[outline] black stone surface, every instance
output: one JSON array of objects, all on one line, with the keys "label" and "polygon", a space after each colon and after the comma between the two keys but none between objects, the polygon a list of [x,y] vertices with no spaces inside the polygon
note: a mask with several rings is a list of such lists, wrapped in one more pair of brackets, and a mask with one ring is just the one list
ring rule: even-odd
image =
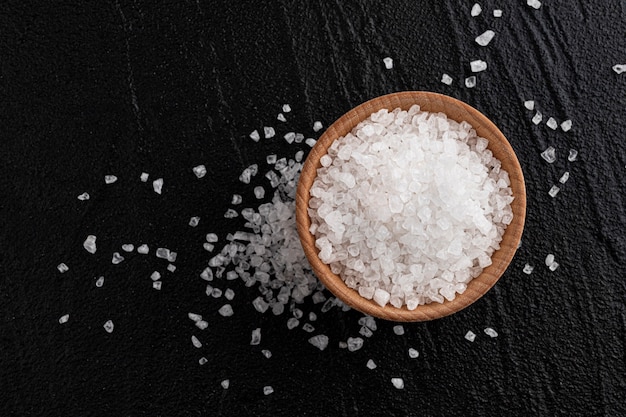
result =
[{"label": "black stone surface", "polygon": [[[442,416],[505,415],[626,416],[626,258],[624,178],[626,167],[626,74],[618,75],[610,67],[626,63],[626,2],[546,0],[538,11],[520,2],[481,1],[483,14],[470,18],[471,2],[445,1],[330,2],[322,1],[34,1],[5,1],[0,4],[0,416]],[[237,181],[242,169],[263,160],[269,152],[290,158],[306,145],[288,145],[281,137],[290,130],[317,138],[311,127],[316,119],[328,126],[351,107],[376,96],[402,90],[427,90],[451,95],[481,110],[501,128],[518,154],[526,178],[528,209],[523,243],[506,274],[483,299],[454,316],[427,323],[404,324],[405,335],[395,336],[392,323],[378,321],[378,329],[357,353],[338,348],[338,342],[358,335],[360,314],[333,309],[311,324],[330,337],[330,347],[321,353],[306,341],[311,335],[300,328],[288,331],[284,316],[260,315],[249,304],[258,292],[239,281],[214,283],[235,290],[234,316],[225,319],[215,312],[226,300],[207,297],[199,275],[211,255],[201,248],[205,233],[216,232],[222,237],[241,228],[241,222],[222,218],[234,192],[244,195],[244,206],[257,206],[250,186]],[[522,102],[533,98],[545,117],[574,121],[568,133],[533,124]],[[151,255],[128,254],[123,264],[111,265],[111,255],[125,243],[150,245]],[[473,90],[462,85],[473,59],[483,59],[490,65]],[[170,274],[153,252],[159,246],[178,251],[177,270]],[[266,125],[276,127],[276,138],[254,143],[247,134]],[[165,179],[162,196],[138,179],[142,172]],[[566,169],[572,175],[555,199],[546,193]],[[189,311],[202,314],[211,325],[201,332],[186,318]],[[489,28],[497,33],[488,47],[478,47],[473,38]],[[97,235],[98,252],[91,256],[81,246],[87,234]],[[557,161],[550,165],[538,156],[548,145],[557,148]],[[162,291],[152,290],[149,276],[156,269],[164,275]],[[208,175],[199,181],[190,169],[200,163],[208,166]],[[262,327],[262,345],[249,346],[250,332]],[[543,264],[548,252],[562,265],[552,273]],[[275,120],[285,102],[293,107],[285,123]],[[394,389],[391,377],[404,377],[405,390]],[[444,71],[455,79],[451,87],[439,82]],[[500,333],[494,340],[482,333],[488,325]],[[392,56],[395,68],[386,71],[381,59]],[[479,335],[473,344],[462,337],[470,329]],[[202,217],[197,229],[187,226],[190,216]],[[569,148],[579,150],[578,161],[567,161]],[[111,318],[115,331],[108,335],[101,326]],[[521,272],[525,262],[536,266],[531,276]],[[120,178],[110,186],[103,182],[107,173]],[[407,357],[410,346],[421,352],[417,360]],[[71,267],[64,275],[56,270],[60,261]],[[204,343],[201,349],[191,346],[192,334]],[[379,365],[374,371],[364,366],[370,357]],[[104,287],[95,288],[95,278],[105,275]],[[88,202],[76,199],[83,191],[92,195]],[[309,300],[301,309],[320,312]],[[494,7],[504,10],[501,19],[492,17]],[[275,388],[271,396],[262,395],[266,384]],[[69,323],[59,325],[58,318],[70,313]],[[260,349],[270,349],[274,356],[266,360]],[[230,378],[228,391],[219,384]],[[260,174],[253,184],[265,184]]]}]

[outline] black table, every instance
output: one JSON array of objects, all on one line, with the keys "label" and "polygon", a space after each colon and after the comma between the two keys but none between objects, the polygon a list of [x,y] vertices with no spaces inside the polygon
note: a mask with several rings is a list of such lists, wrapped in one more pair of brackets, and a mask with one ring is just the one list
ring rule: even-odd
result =
[{"label": "black table", "polygon": [[[240,3],[222,1],[112,2],[3,2],[0,8],[0,215],[0,416],[215,416],[222,415],[313,416],[626,415],[625,187],[626,74],[618,75],[611,67],[626,63],[623,34],[626,17],[625,2],[545,0],[539,10],[520,2],[481,1],[482,13],[472,18],[470,1],[312,2],[283,0]],[[402,90],[428,90],[456,97],[479,109],[499,126],[514,147],[524,171],[528,196],[527,219],[522,244],[507,272],[486,296],[459,314],[427,323],[403,324],[404,335],[395,335],[394,323],[377,320],[377,329],[358,352],[340,348],[338,343],[359,335],[361,313],[333,308],[325,313],[307,297],[299,327],[290,331],[285,324],[291,315],[260,314],[250,304],[259,291],[236,280],[214,279],[214,287],[234,290],[233,317],[222,317],[217,311],[227,300],[207,296],[200,274],[213,255],[202,248],[206,233],[217,233],[216,252],[224,245],[226,235],[242,229],[242,218],[224,219],[233,194],[241,194],[245,202],[236,209],[258,206],[252,186],[268,185],[260,174],[248,185],[237,179],[244,168],[256,163],[264,173],[268,153],[291,159],[297,151],[310,149],[304,142],[288,144],[282,137],[290,130],[315,139],[314,121],[329,125],[349,109],[375,96]],[[466,88],[463,80],[471,75],[469,61],[486,60],[488,69],[477,74],[477,87]],[[154,257],[158,246],[177,252],[174,273],[167,270],[168,261]],[[547,128],[548,117],[574,122],[569,132]],[[327,334],[329,347],[322,352],[307,342],[311,335]],[[255,142],[248,134],[273,126],[277,136]],[[497,34],[487,47],[479,46],[473,39],[489,28]],[[566,170],[571,176],[553,199],[547,193]],[[87,235],[97,235],[97,253],[89,254],[82,246]],[[209,327],[200,331],[188,317],[190,312],[202,315]],[[550,165],[539,154],[551,145],[556,149],[557,160]],[[549,252],[561,266],[552,272],[543,264]],[[162,290],[152,289],[152,271],[161,272]],[[251,331],[262,328],[261,344],[250,346]],[[191,168],[205,164],[207,175],[198,180]],[[152,180],[163,178],[162,194],[153,192]],[[404,390],[393,387],[392,377],[404,378]],[[115,266],[110,260],[116,251],[126,259]],[[146,256],[135,251],[143,242],[151,249]],[[473,343],[463,337],[469,329],[478,335]],[[439,81],[445,72],[453,78],[452,86]],[[544,115],[540,124],[530,122],[537,110]],[[482,332],[489,326],[499,333],[495,339]],[[316,327],[312,334],[301,329],[304,321]],[[576,161],[567,160],[570,148],[579,151]],[[393,69],[385,69],[384,57],[393,57]],[[196,228],[187,225],[193,215],[201,218]],[[111,334],[102,327],[109,319],[115,324]],[[535,111],[525,109],[525,100],[535,100]],[[116,175],[118,181],[106,185],[104,175]],[[419,358],[408,357],[408,348],[419,350]],[[134,244],[133,253],[124,252],[122,244]],[[522,271],[527,263],[535,267],[529,276]],[[370,358],[378,365],[373,371],[365,366]],[[106,277],[102,288],[94,285],[99,276]],[[63,274],[56,267],[62,262],[70,268]],[[501,18],[492,16],[495,8],[504,10]],[[271,386],[275,392],[264,396],[263,387]],[[193,347],[192,334],[203,344]],[[276,120],[282,111],[287,122]]]}]

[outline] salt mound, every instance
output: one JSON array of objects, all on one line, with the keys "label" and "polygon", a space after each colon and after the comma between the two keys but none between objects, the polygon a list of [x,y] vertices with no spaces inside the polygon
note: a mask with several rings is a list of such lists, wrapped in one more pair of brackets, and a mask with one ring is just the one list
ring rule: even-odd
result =
[{"label": "salt mound", "polygon": [[350,133],[334,142],[323,157],[310,193],[311,197],[308,212],[312,222],[310,231],[315,235],[320,259],[362,296],[383,305],[389,303],[398,308],[405,305],[411,310],[422,304],[454,299],[457,293],[463,293],[469,281],[491,264],[491,256],[498,248],[507,225],[511,223],[513,216],[510,204],[513,200],[508,174],[487,147],[489,141],[478,136],[469,123],[448,119],[445,114],[424,112],[416,105],[407,110],[380,110],[356,126]]}]

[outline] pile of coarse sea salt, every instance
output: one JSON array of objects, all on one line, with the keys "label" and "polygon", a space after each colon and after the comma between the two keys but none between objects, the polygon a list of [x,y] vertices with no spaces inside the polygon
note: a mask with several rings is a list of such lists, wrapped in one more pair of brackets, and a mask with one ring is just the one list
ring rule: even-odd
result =
[{"label": "pile of coarse sea salt", "polygon": [[513,218],[510,204],[513,200],[508,174],[487,147],[489,141],[478,136],[469,123],[448,119],[445,114],[424,112],[416,104],[407,111],[396,109],[391,112],[385,109],[374,113],[345,136],[335,140],[321,160],[321,165],[310,192],[311,197],[308,210],[312,223],[310,230],[315,236],[320,259],[362,296],[384,306],[388,303],[399,308],[405,304],[410,311],[422,304],[454,299],[457,293],[462,294],[470,281],[492,263],[491,256],[499,247],[504,231]]}]

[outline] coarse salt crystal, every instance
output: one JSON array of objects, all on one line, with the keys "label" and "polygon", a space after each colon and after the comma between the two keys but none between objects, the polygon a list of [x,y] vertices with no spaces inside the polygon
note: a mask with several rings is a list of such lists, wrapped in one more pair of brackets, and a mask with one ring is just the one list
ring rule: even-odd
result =
[{"label": "coarse salt crystal", "polygon": [[445,73],[443,73],[441,78],[441,82],[447,85],[451,85],[453,81],[453,78],[449,75]]},{"label": "coarse salt crystal", "polygon": [[477,37],[476,37],[475,41],[481,46],[487,46],[491,41],[495,35],[495,32],[491,30],[488,30]]},{"label": "coarse salt crystal", "polygon": [[149,174],[144,172],[142,172],[142,174],[140,176],[140,181],[143,182],[147,182],[149,178]]},{"label": "coarse salt crystal", "polygon": [[347,341],[347,347],[350,352],[353,352],[358,350],[362,348],[364,341],[362,338],[358,337],[355,338],[349,337]]},{"label": "coarse salt crystal", "polygon": [[469,341],[472,342],[475,340],[476,336],[477,335],[470,330],[465,334],[464,338]]},{"label": "coarse salt crystal", "polygon": [[392,69],[393,67],[393,60],[391,57],[387,57],[383,59],[383,63],[384,63],[386,69]]},{"label": "coarse salt crystal", "polygon": [[188,224],[190,225],[188,226],[194,227],[198,226],[200,219],[200,217],[194,216],[195,217],[191,217]]},{"label": "coarse salt crystal", "polygon": [[316,347],[320,350],[323,351],[328,345],[329,340],[327,336],[322,334],[309,338],[309,343]]},{"label": "coarse salt crystal", "polygon": [[258,142],[260,139],[260,135],[258,131],[259,130],[253,130],[255,131],[251,132],[249,136],[253,141]]},{"label": "coarse salt crystal", "polygon": [[545,259],[545,264],[546,266],[550,266],[555,260],[555,258],[553,254],[548,254]]},{"label": "coarse salt crystal", "polygon": [[150,278],[154,281],[155,281],[159,280],[161,278],[161,274],[157,271],[155,271],[151,274]]},{"label": "coarse salt crystal", "polygon": [[264,127],[264,137],[267,139],[271,138],[275,136],[275,129],[272,127]]},{"label": "coarse salt crystal", "polygon": [[271,386],[264,386],[263,389],[263,394],[265,395],[269,395],[273,393],[274,391],[273,387]]},{"label": "coarse salt crystal", "polygon": [[229,304],[225,304],[225,305],[221,307],[218,311],[219,314],[225,317],[228,317],[233,315],[234,313],[232,306]]},{"label": "coarse salt crystal", "polygon": [[77,198],[82,201],[89,200],[90,196],[87,192],[83,192],[85,193],[80,194]]},{"label": "coarse salt crystal", "polygon": [[549,163],[553,163],[556,159],[556,155],[555,148],[551,146],[550,146],[544,150],[541,154],[542,158]]},{"label": "coarse salt crystal", "polygon": [[222,380],[220,384],[223,389],[228,389],[230,385],[230,383],[229,379],[224,379],[226,380]]},{"label": "coarse salt crystal", "polygon": [[549,195],[554,198],[558,193],[559,193],[560,189],[558,186],[554,185],[553,185],[548,192]]},{"label": "coarse salt crystal", "polygon": [[60,324],[64,324],[68,322],[69,318],[69,314],[64,314],[66,315],[61,316],[58,321]]},{"label": "coarse salt crystal", "polygon": [[393,327],[393,332],[397,335],[404,335],[405,331],[403,326],[401,325],[397,325]]},{"label": "coarse salt crystal", "polygon": [[282,107],[282,111],[285,113],[287,113],[291,112],[291,106],[288,104],[284,104]]},{"label": "coarse salt crystal", "polygon": [[304,143],[310,147],[313,147],[316,143],[317,141],[315,139],[311,138],[307,138]]},{"label": "coarse salt crystal", "polygon": [[524,107],[528,110],[534,110],[535,104],[534,100],[528,100],[524,102]]},{"label": "coarse salt crystal", "polygon": [[60,273],[64,273],[68,271],[69,269],[69,267],[64,263],[60,263],[57,267]]},{"label": "coarse salt crystal", "polygon": [[261,352],[264,357],[268,359],[270,359],[272,356],[272,354],[270,350],[264,349]]},{"label": "coarse salt crystal", "polygon": [[470,14],[473,17],[479,16],[482,11],[480,4],[476,3],[472,6]]},{"label": "coarse salt crystal", "polygon": [[552,117],[551,117],[547,120],[546,125],[553,130],[557,130],[556,129],[558,126],[558,124],[556,120]]},{"label": "coarse salt crystal", "polygon": [[96,280],[95,284],[98,288],[102,287],[104,283],[104,276],[101,276]]},{"label": "coarse salt crystal", "polygon": [[563,131],[566,132],[572,129],[572,120],[568,119],[568,120],[563,121],[560,126]]},{"label": "coarse salt crystal", "polygon": [[147,244],[142,244],[137,248],[137,252],[141,254],[148,254],[149,252],[149,248]]},{"label": "coarse salt crystal", "polygon": [[578,151],[574,149],[571,149],[569,150],[568,161],[572,162],[576,160],[577,160],[578,152]]},{"label": "coarse salt crystal", "polygon": [[412,348],[409,348],[408,353],[409,357],[413,359],[419,357],[419,353],[416,349]]},{"label": "coarse salt crystal", "polygon": [[496,338],[498,335],[498,333],[492,328],[488,327],[484,329],[484,333],[491,337],[492,338]]},{"label": "coarse salt crystal", "polygon": [[126,252],[132,252],[134,249],[134,245],[132,244],[123,244],[122,246],[122,250]]},{"label": "coarse salt crystal", "polygon": [[198,314],[190,312],[188,314],[188,318],[193,321],[196,322],[202,320],[202,316]]},{"label": "coarse salt crystal", "polygon": [[281,121],[282,122],[286,122],[287,120],[283,113],[279,113],[277,116],[277,120]]},{"label": "coarse salt crystal", "polygon": [[173,273],[174,271],[175,273],[176,267],[176,266],[172,264],[168,264],[167,269],[168,271]]},{"label": "coarse salt crystal", "polygon": [[88,235],[86,239],[83,244],[84,249],[90,253],[93,254],[97,251],[96,244],[96,236],[92,235]]},{"label": "coarse salt crystal", "polygon": [[377,366],[375,362],[371,359],[369,359],[366,364],[366,367],[371,370],[375,369]]},{"label": "coarse salt crystal", "polygon": [[501,9],[494,9],[493,12],[493,16],[497,18],[503,17],[502,16],[503,13]]},{"label": "coarse salt crystal", "polygon": [[569,172],[567,171],[565,171],[559,180],[560,183],[563,184],[564,184],[568,181],[569,177]]},{"label": "coarse salt crystal", "polygon": [[198,362],[199,362],[199,366],[200,364],[201,366],[207,363],[208,361],[209,360],[205,357],[201,357]]},{"label": "coarse salt crystal", "polygon": [[402,378],[391,378],[391,381],[393,385],[396,389],[404,389],[405,386]]},{"label": "coarse salt crystal", "polygon": [[162,282],[160,281],[154,281],[152,284],[153,289],[160,291],[162,287]]},{"label": "coarse salt crystal", "polygon": [[534,268],[534,267],[527,263],[526,263],[523,269],[523,272],[528,275],[529,275],[533,272]]},{"label": "coarse salt crystal", "polygon": [[116,182],[118,178],[114,175],[105,175],[105,183],[108,184],[112,184]]},{"label": "coarse salt crystal", "polygon": [[539,9],[541,6],[541,2],[538,0],[527,0],[527,5],[532,7],[535,9]]},{"label": "coarse salt crystal", "polygon": [[118,252],[114,252],[112,256],[112,264],[118,264],[122,262],[125,258]]},{"label": "coarse salt crystal", "polygon": [[468,88],[474,88],[476,85],[476,80],[477,80],[476,76],[471,76],[466,78],[465,79],[465,86]]},{"label": "coarse salt crystal", "polygon": [[203,347],[202,346],[202,344],[200,340],[194,335],[192,335],[191,338],[192,343],[194,347],[199,348]]},{"label": "coarse salt crystal", "polygon": [[626,64],[617,64],[612,67],[613,71],[619,74],[626,72]]},{"label": "coarse salt crystal", "polygon": [[163,180],[162,178],[159,178],[153,181],[153,188],[154,192],[158,194],[162,194]]},{"label": "coarse salt crystal", "polygon": [[261,340],[261,328],[257,328],[252,331],[250,345],[256,345],[260,344]]},{"label": "coarse salt crystal", "polygon": [[537,125],[541,122],[543,117],[541,112],[537,111],[531,120],[533,124]]},{"label": "coarse salt crystal", "polygon": [[194,174],[195,174],[198,179],[202,178],[206,175],[207,171],[205,165],[198,165],[192,169]]},{"label": "coarse salt crystal", "polygon": [[554,271],[559,267],[559,263],[555,261],[556,262],[554,262],[548,267],[550,271]]},{"label": "coarse salt crystal", "polygon": [[487,64],[485,61],[479,60],[475,60],[470,62],[470,67],[472,72],[474,72],[474,73],[483,71],[487,69]]},{"label": "coarse salt crystal", "polygon": [[103,327],[107,333],[112,333],[114,329],[114,323],[111,321],[113,320],[109,320],[104,323]]},{"label": "coarse salt crystal", "polygon": [[313,124],[313,131],[316,132],[320,131],[323,127],[322,123],[319,121],[315,121]]}]

